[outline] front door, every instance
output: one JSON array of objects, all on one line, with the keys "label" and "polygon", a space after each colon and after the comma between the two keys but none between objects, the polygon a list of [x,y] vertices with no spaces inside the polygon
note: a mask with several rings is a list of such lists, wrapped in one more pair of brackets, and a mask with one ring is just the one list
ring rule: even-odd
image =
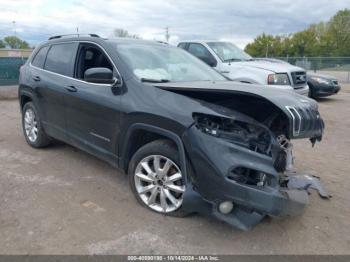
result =
[{"label": "front door", "polygon": [[70,85],[71,89],[66,92],[65,98],[66,108],[65,107],[67,126],[67,132],[71,143],[109,161],[115,161],[117,153],[116,140],[119,131],[120,105],[120,96],[113,93],[113,86],[106,84],[101,84],[91,83],[84,81],[84,73],[88,68],[103,67],[108,68],[114,71],[115,69],[112,62],[101,48],[93,44],[87,43],[80,43],[78,50],[77,59],[75,68],[74,79],[71,80]]}]

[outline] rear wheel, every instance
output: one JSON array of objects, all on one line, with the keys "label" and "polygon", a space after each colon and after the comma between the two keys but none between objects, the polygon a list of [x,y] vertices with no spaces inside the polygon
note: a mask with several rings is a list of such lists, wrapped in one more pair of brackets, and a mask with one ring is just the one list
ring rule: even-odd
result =
[{"label": "rear wheel", "polygon": [[142,147],[135,153],[130,162],[129,169],[129,180],[130,186],[136,198],[140,204],[155,212],[175,216],[184,216],[185,214],[181,209],[186,188],[183,175],[179,166],[179,160],[178,153],[174,146],[167,140],[157,140]]},{"label": "rear wheel", "polygon": [[22,127],[25,138],[28,144],[33,147],[38,148],[43,147],[48,145],[51,141],[50,137],[46,134],[41,125],[39,115],[38,117],[37,111],[33,103],[29,102],[24,105],[22,112]]}]

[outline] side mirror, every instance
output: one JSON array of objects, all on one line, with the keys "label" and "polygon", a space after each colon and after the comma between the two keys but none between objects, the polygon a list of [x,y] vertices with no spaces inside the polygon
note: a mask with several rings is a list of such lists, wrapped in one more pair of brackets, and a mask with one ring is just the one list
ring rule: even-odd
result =
[{"label": "side mirror", "polygon": [[113,77],[113,72],[109,68],[99,67],[93,67],[95,68],[90,68],[85,71],[84,76],[84,80],[91,83],[106,84],[114,84],[118,81]]},{"label": "side mirror", "polygon": [[211,56],[203,56],[198,58],[200,59],[207,64],[212,67],[215,67],[217,64],[217,62],[215,58]]}]

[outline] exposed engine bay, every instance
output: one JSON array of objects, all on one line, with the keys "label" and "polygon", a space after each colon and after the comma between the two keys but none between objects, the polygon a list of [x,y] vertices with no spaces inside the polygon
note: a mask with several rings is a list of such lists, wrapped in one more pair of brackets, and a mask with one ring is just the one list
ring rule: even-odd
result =
[{"label": "exposed engine bay", "polygon": [[[242,229],[247,229],[261,220],[264,215],[277,216],[300,214],[308,202],[309,189],[316,189],[322,198],[331,198],[323,187],[318,177],[309,174],[297,172],[294,167],[292,139],[309,139],[312,145],[322,139],[324,124],[318,112],[317,103],[312,100],[302,97],[298,100],[294,98],[289,99],[286,92],[282,97],[275,96],[271,90],[265,92],[270,93],[268,97],[260,90],[260,94],[234,90],[207,89],[195,89],[162,85],[161,88],[180,94],[198,101],[208,111],[200,110],[192,112],[193,126],[190,130],[190,141],[198,141],[190,147],[202,148],[207,155],[205,161],[209,161],[208,165],[197,166],[193,163],[196,173],[201,174],[201,178],[194,178],[194,182],[200,189],[202,196],[214,205],[218,205],[219,211],[212,214],[216,217]],[[212,191],[212,185],[202,184],[202,180],[208,181],[211,173],[216,172],[209,163],[215,163],[224,178],[223,182],[218,180],[220,191],[227,188],[224,194],[232,199],[232,203],[239,206],[230,213],[231,218],[224,214],[220,213],[220,197],[224,192],[217,193]],[[222,201],[223,206],[229,202]],[[204,134],[202,138],[199,133]],[[203,178],[208,174],[208,178]]]}]

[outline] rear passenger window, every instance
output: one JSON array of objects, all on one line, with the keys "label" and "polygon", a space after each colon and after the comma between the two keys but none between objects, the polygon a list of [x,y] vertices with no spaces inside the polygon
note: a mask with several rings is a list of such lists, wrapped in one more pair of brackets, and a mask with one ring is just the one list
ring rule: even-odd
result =
[{"label": "rear passenger window", "polygon": [[32,65],[41,68],[43,68],[45,61],[46,55],[49,48],[48,46],[44,46],[46,47],[42,47],[37,53],[32,61]]},{"label": "rear passenger window", "polygon": [[72,77],[73,76],[73,72],[76,50],[77,52],[77,43],[67,43],[63,44],[58,44],[52,45],[48,53],[45,64],[45,69],[49,71],[68,76]]}]

